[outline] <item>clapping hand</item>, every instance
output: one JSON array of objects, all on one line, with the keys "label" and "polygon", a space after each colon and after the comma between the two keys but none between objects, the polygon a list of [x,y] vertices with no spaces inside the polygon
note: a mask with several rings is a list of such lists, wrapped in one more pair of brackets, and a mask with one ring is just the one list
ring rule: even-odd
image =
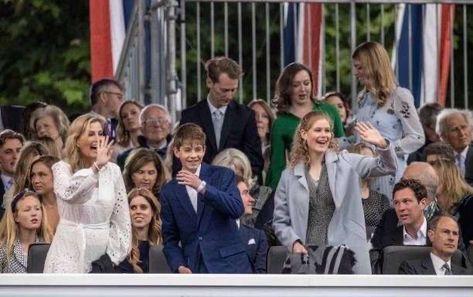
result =
[{"label": "clapping hand", "polygon": [[360,135],[361,140],[368,143],[375,145],[378,147],[382,148],[386,148],[387,144],[385,139],[380,133],[371,123],[367,122],[358,122],[355,127],[355,131]]},{"label": "clapping hand", "polygon": [[104,136],[106,137],[100,137],[100,138],[97,145],[97,149],[96,166],[98,166],[98,168],[100,168],[107,164],[111,158],[112,154],[112,149],[113,141],[109,141],[109,136]]}]

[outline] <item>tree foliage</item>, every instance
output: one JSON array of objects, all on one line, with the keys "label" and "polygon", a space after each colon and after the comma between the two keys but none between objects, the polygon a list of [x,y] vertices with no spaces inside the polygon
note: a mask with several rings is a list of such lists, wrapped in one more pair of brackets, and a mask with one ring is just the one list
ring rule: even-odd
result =
[{"label": "tree foliage", "polygon": [[88,103],[87,97],[90,75],[89,25],[88,16],[88,1],[34,0],[0,0],[0,58],[0,104],[20,104],[24,105],[34,101],[40,100],[58,105],[69,111],[85,108]]}]

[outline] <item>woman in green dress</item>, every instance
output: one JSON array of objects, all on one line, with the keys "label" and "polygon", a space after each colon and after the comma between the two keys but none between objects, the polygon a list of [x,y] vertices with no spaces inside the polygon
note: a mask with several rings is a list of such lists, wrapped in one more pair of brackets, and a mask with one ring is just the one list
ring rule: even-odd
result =
[{"label": "woman in green dress", "polygon": [[304,65],[299,63],[291,63],[284,68],[276,83],[275,96],[273,103],[277,111],[277,118],[272,126],[271,133],[271,161],[266,180],[266,184],[276,190],[282,171],[286,168],[286,157],[291,148],[293,139],[297,126],[302,118],[311,111],[322,111],[329,115],[334,124],[334,131],[335,137],[340,137],[344,136],[343,124],[340,119],[339,113],[335,107],[329,104],[315,100],[313,93],[313,78],[310,69]]}]

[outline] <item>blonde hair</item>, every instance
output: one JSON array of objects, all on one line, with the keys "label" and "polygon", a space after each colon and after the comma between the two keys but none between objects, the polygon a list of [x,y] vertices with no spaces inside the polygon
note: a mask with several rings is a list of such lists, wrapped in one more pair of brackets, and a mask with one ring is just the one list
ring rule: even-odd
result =
[{"label": "blonde hair", "polygon": [[82,134],[85,133],[92,123],[99,122],[103,128],[106,121],[103,117],[97,114],[88,113],[78,117],[74,120],[69,128],[68,134],[69,136],[66,141],[66,155],[65,160],[71,167],[72,172],[74,173],[79,170],[88,166],[85,164],[80,152],[78,145],[78,141]]},{"label": "blonde hair", "polygon": [[363,73],[365,77],[365,89],[371,93],[376,98],[378,107],[383,107],[387,99],[396,87],[397,83],[390,61],[389,56],[385,48],[380,44],[376,42],[365,42],[358,46],[353,53],[352,58],[359,60],[363,69]]},{"label": "blonde hair", "polygon": [[118,118],[118,124],[116,133],[117,135],[117,142],[120,146],[127,147],[130,145],[131,141],[131,136],[129,131],[125,129],[125,127],[123,119],[121,114],[125,106],[131,104],[136,106],[139,110],[137,117],[139,123],[139,121],[140,113],[143,108],[143,107],[139,102],[132,100],[128,100],[130,101],[124,101],[121,105],[119,109]]},{"label": "blonde hair", "polygon": [[[150,191],[144,188],[136,188],[132,189],[128,195],[128,203],[130,204],[135,197],[139,196],[143,196],[150,205],[153,211],[153,215],[148,229],[148,241],[152,246],[156,246],[162,244],[162,223],[160,217],[161,210],[161,206],[156,196]],[[138,273],[143,273],[143,271],[138,264],[141,262],[140,259],[139,242],[136,236],[136,234],[133,229],[132,236],[132,246],[130,254],[128,257],[128,261],[132,266],[134,271]]]},{"label": "blonde hair", "polygon": [[62,158],[62,152],[58,147],[56,144],[56,143],[52,138],[48,136],[44,136],[44,137],[37,138],[37,142],[41,143],[48,151],[48,155],[54,156],[58,158]]},{"label": "blonde hair", "polygon": [[13,253],[14,246],[17,239],[21,230],[19,227],[17,222],[15,222],[15,215],[18,209],[19,202],[23,200],[27,197],[33,196],[40,202],[42,215],[41,223],[40,227],[36,230],[37,237],[47,243],[51,242],[53,236],[51,230],[47,221],[46,212],[44,207],[38,194],[34,192],[30,191],[19,192],[14,198],[13,201],[6,206],[5,214],[0,224],[0,240],[1,244],[5,246],[6,250],[6,254],[7,262],[9,262],[11,257]]},{"label": "blonde hair", "polygon": [[307,132],[312,126],[315,122],[324,119],[329,122],[332,136],[331,141],[330,139],[329,149],[338,150],[338,146],[334,138],[333,133],[333,122],[329,115],[324,112],[316,111],[312,111],[307,114],[303,117],[296,130],[294,137],[293,143],[289,157],[290,163],[290,167],[294,168],[299,162],[304,162],[304,164],[309,164],[310,158],[308,148],[306,142],[302,137],[302,131]]},{"label": "blonde hair", "polygon": [[237,149],[233,148],[227,148],[216,155],[211,163],[214,165],[226,167],[232,169],[237,175],[237,170],[240,169],[243,173],[243,181],[247,184],[249,188],[253,187],[256,181],[253,177],[251,165],[249,160],[247,156],[241,151]]},{"label": "blonde hair", "polygon": [[129,191],[135,187],[132,177],[134,173],[138,171],[142,167],[151,162],[155,165],[157,173],[156,183],[153,186],[153,192],[158,193],[166,181],[169,180],[169,175],[166,168],[164,167],[163,162],[156,152],[154,150],[145,148],[139,148],[131,151],[130,155],[126,159],[124,168],[123,175],[124,180],[127,191]]},{"label": "blonde hair", "polygon": [[432,165],[436,171],[439,178],[440,184],[447,200],[447,206],[445,210],[451,212],[466,194],[473,194],[473,188],[466,182],[462,176],[460,171],[457,166],[453,161],[449,160],[436,160]]}]

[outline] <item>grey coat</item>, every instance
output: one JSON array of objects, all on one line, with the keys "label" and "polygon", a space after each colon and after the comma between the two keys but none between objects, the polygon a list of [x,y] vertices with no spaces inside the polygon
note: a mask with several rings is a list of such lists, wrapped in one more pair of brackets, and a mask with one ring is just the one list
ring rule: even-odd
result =
[{"label": "grey coat", "polygon": [[[369,176],[380,176],[394,173],[397,168],[397,158],[393,147],[390,143],[386,149],[375,148],[380,157],[375,158],[349,153],[345,151],[338,153],[331,151],[326,151],[325,158],[330,188],[336,208],[328,228],[328,245],[336,245],[345,244],[354,251],[357,261],[353,271],[362,274],[370,274],[371,270],[368,250],[369,246],[366,240],[366,233],[365,222],[361,199],[360,178],[365,178]],[[275,194],[275,204],[273,225],[276,235],[283,245],[291,247],[297,239],[304,244],[306,240],[309,206],[309,191],[304,172],[304,164],[300,163],[294,167],[284,170]]]}]

